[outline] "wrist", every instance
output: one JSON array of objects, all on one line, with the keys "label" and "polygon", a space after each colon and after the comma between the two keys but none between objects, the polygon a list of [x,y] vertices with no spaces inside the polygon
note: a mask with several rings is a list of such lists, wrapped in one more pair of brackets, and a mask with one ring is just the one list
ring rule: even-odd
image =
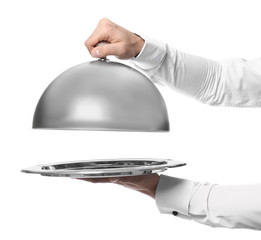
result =
[{"label": "wrist", "polygon": [[135,45],[135,53],[134,58],[136,58],[140,53],[144,45],[145,41],[143,38],[138,35],[139,34],[134,33],[136,38]]},{"label": "wrist", "polygon": [[152,187],[150,193],[151,193],[150,196],[155,199],[156,191],[160,176],[157,174],[153,175],[153,177],[151,187]]}]

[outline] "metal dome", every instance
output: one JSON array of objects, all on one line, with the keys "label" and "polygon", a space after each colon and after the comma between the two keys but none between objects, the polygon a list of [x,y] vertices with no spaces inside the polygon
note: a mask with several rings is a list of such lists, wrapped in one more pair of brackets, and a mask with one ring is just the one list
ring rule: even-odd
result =
[{"label": "metal dome", "polygon": [[106,60],[99,60],[81,64],[73,67],[64,72],[55,79],[47,88],[42,95],[35,110],[33,122],[33,128],[48,129],[96,130],[129,131],[169,131],[169,125],[168,116],[165,103],[160,93],[153,83],[146,77],[135,69],[123,64]]}]

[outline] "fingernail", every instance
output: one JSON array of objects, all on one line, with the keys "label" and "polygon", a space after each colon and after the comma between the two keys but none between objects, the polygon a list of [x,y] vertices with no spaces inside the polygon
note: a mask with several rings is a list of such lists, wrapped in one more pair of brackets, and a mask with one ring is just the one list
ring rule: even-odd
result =
[{"label": "fingernail", "polygon": [[119,178],[115,177],[117,178],[110,178],[110,182],[113,183],[117,183],[119,180]]},{"label": "fingernail", "polygon": [[100,56],[100,52],[99,49],[96,49],[94,52],[94,57],[99,57]]}]

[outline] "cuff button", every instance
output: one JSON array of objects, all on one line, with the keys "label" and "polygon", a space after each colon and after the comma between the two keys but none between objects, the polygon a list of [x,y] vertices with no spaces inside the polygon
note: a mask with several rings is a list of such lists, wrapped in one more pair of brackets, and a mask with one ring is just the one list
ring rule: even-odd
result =
[{"label": "cuff button", "polygon": [[177,217],[178,213],[177,211],[173,211],[172,213],[175,217],[176,215]]}]

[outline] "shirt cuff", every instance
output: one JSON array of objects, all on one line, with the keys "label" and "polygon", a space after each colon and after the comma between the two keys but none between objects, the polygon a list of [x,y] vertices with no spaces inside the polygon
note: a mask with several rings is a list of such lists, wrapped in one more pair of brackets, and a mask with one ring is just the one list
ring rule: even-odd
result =
[{"label": "shirt cuff", "polygon": [[169,214],[180,215],[184,217],[189,217],[189,205],[191,197],[192,192],[194,187],[194,181],[177,178],[171,177],[165,175],[161,175],[156,189],[156,194],[155,198],[156,200],[156,204],[158,208],[161,213]]},{"label": "shirt cuff", "polygon": [[156,67],[160,64],[162,63],[166,54],[166,49],[165,44],[155,39],[154,39],[144,36],[141,37],[145,40],[145,42],[141,51],[138,55],[138,56],[132,59],[131,61],[137,66],[142,69],[147,70],[152,69]]}]

